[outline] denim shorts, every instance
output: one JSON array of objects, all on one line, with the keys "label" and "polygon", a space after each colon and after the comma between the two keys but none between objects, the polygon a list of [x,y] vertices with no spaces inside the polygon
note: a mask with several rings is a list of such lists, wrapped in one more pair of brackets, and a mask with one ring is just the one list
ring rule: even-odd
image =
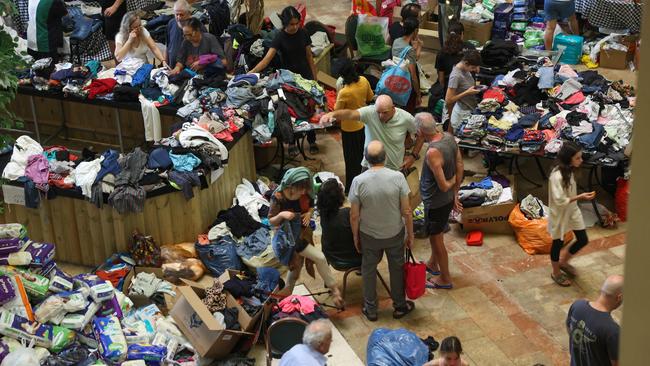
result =
[{"label": "denim shorts", "polygon": [[573,0],[566,1],[556,0],[545,0],[544,5],[545,21],[554,20],[561,20],[566,19],[575,14],[575,1]]}]

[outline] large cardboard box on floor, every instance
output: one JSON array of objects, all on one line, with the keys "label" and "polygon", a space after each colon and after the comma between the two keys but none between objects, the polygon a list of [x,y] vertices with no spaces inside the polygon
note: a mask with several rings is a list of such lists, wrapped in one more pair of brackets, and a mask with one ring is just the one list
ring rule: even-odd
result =
[{"label": "large cardboard box on floor", "polygon": [[[123,289],[124,294],[128,296],[134,304],[135,308],[146,306],[152,303],[150,299],[143,295],[129,295],[129,288],[134,277],[140,273],[152,273],[158,278],[163,279],[163,272],[162,268],[150,267],[144,267],[136,266],[128,273],[124,280]],[[173,303],[173,299],[170,295],[166,294],[164,296],[166,302],[165,306],[158,304],[158,306],[163,314],[167,315],[170,308]]]},{"label": "large cardboard box on floor", "polygon": [[[513,233],[508,221],[509,215],[516,205],[517,200],[515,178],[511,175],[505,175],[510,182],[513,200],[511,202],[493,205],[468,208],[464,208],[462,214],[462,223],[464,231],[480,230],[485,233],[509,234]],[[477,182],[485,177],[467,177],[463,184],[467,184],[471,182]]]},{"label": "large cardboard box on floor", "polygon": [[491,39],[493,21],[482,23],[465,20],[460,20],[464,27],[464,40],[477,40],[480,44],[484,44]]},{"label": "large cardboard box on floor", "polygon": [[628,53],[624,51],[612,49],[602,49],[599,54],[599,66],[604,68],[617,69],[627,69],[629,60]]},{"label": "large cardboard box on floor", "polygon": [[238,309],[238,320],[242,330],[238,331],[225,329],[215,318],[202,301],[205,296],[205,286],[195,282],[183,280],[188,285],[178,286],[176,290],[177,294],[175,303],[170,313],[178,326],[199,354],[203,357],[220,359],[228,355],[243,336],[255,336],[255,328],[262,312],[258,312],[254,317],[250,317],[233,296],[226,292],[226,304],[227,308],[234,307]]}]

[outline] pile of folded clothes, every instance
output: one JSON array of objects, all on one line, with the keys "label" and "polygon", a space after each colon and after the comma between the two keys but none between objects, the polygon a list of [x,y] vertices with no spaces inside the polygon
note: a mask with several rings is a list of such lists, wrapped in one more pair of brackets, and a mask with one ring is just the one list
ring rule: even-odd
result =
[{"label": "pile of folded clothes", "polygon": [[513,198],[512,188],[508,179],[502,176],[489,176],[477,182],[472,182],[466,185],[461,186],[458,193],[458,197],[464,208],[468,208],[482,206],[486,206],[512,202]]}]

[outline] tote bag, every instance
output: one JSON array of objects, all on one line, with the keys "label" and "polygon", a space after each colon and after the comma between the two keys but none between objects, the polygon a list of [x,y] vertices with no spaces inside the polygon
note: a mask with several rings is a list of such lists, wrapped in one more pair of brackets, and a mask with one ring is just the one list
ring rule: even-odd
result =
[{"label": "tote bag", "polygon": [[404,271],[405,291],[408,298],[413,300],[419,298],[425,293],[426,285],[426,265],[415,260],[411,250],[407,248],[406,253],[406,261],[404,264]]},{"label": "tote bag", "polygon": [[384,94],[390,96],[395,104],[399,106],[406,106],[408,102],[412,89],[410,72],[401,68],[401,66],[408,52],[410,51],[411,47],[406,47],[400,55],[400,60],[397,65],[390,67],[384,71],[377,85],[375,92],[376,95],[382,95]]}]

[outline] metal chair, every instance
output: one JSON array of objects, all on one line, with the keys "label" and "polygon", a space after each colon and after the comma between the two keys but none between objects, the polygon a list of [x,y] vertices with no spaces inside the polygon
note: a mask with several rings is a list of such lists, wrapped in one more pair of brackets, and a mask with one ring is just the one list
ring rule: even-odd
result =
[{"label": "metal chair", "polygon": [[271,365],[273,359],[280,359],[284,353],[288,351],[294,346],[301,343],[304,331],[308,324],[308,323],[301,319],[295,318],[285,318],[276,321],[271,324],[267,330],[265,339],[266,355],[266,362],[267,366]]},{"label": "metal chair", "polygon": [[[347,279],[350,274],[354,272],[360,272],[361,268],[361,257],[359,256],[358,260],[347,260],[334,257],[327,253],[324,253],[329,264],[336,270],[340,272],[344,272],[342,292],[341,290],[341,295],[345,300],[345,296],[347,287]],[[390,296],[390,289],[389,287],[379,272],[377,270],[377,276],[381,283]]]}]

